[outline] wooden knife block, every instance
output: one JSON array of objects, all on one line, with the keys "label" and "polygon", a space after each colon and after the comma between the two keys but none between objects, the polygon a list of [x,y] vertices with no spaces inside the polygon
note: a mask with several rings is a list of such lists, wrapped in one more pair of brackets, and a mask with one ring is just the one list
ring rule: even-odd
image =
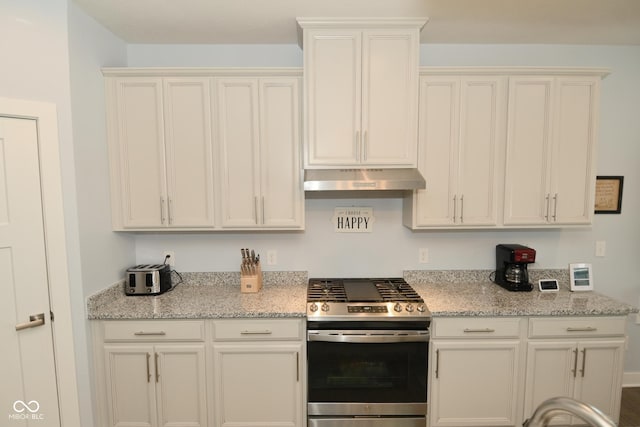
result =
[{"label": "wooden knife block", "polygon": [[241,283],[241,293],[255,293],[259,291],[262,287],[263,280],[262,275],[261,267],[260,263],[257,263],[254,275],[241,273],[240,281]]}]

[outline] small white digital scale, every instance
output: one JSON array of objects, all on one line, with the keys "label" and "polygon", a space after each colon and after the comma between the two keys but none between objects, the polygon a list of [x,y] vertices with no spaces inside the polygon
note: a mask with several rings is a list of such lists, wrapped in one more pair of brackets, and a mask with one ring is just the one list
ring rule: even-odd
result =
[{"label": "small white digital scale", "polygon": [[554,279],[542,279],[538,281],[539,289],[542,292],[555,292],[559,290],[558,280]]}]

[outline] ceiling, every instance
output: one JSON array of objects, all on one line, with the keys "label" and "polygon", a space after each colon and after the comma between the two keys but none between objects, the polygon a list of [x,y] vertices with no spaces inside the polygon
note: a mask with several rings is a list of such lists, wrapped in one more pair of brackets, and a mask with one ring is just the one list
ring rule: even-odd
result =
[{"label": "ceiling", "polygon": [[178,44],[297,44],[296,17],[428,17],[429,21],[422,32],[422,43],[442,43],[587,44],[640,45],[640,0],[74,0],[80,7],[127,43]]}]

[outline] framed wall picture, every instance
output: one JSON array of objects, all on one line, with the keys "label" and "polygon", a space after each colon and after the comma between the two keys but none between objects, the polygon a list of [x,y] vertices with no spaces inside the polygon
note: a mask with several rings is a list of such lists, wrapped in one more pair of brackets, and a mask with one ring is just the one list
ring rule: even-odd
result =
[{"label": "framed wall picture", "polygon": [[621,214],[621,209],[624,176],[597,176],[596,181],[595,208],[595,214]]},{"label": "framed wall picture", "polygon": [[588,291],[593,290],[593,281],[592,268],[591,264],[585,263],[573,263],[569,264],[570,282],[570,287],[571,291]]}]

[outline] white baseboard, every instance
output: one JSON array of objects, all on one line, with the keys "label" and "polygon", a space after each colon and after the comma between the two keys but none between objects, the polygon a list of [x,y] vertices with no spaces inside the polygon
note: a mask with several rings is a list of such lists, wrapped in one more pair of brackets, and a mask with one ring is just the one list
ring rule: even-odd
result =
[{"label": "white baseboard", "polygon": [[623,387],[640,387],[640,372],[624,372],[623,377]]}]

